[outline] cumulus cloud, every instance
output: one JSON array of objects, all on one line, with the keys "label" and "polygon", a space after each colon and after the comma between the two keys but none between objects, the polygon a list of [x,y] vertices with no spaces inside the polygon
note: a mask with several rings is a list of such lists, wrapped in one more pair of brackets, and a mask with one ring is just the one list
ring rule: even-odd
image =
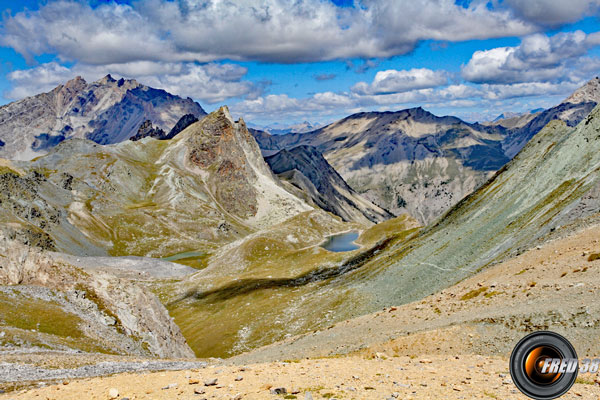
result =
[{"label": "cumulus cloud", "polygon": [[503,4],[511,8],[516,16],[522,19],[530,21],[541,25],[555,27],[567,23],[575,22],[584,16],[593,15],[597,15],[600,8],[600,0],[570,0],[566,1],[546,0],[504,0]]},{"label": "cumulus cloud", "polygon": [[519,46],[513,47],[503,47],[482,51],[476,51],[470,60],[462,69],[462,77],[470,82],[481,83],[498,83],[502,84],[513,83],[553,81],[568,78],[570,62],[582,56],[591,48],[600,45],[600,32],[587,35],[581,31],[560,33],[551,37],[541,34],[536,34],[525,37]]},{"label": "cumulus cloud", "polygon": [[210,104],[223,101],[235,97],[241,97],[254,98],[262,94],[263,87],[243,79],[247,72],[247,68],[233,64],[223,64],[213,63],[201,65],[193,63],[171,63],[143,61],[119,64],[112,64],[101,66],[77,64],[70,69],[55,62],[46,63],[30,69],[13,71],[7,75],[14,88],[5,94],[8,98],[17,99],[51,90],[58,85],[64,83],[77,75],[81,76],[88,81],[93,81],[109,73],[116,77],[135,78],[141,82],[152,87],[163,89],[171,93],[200,100]]},{"label": "cumulus cloud", "polygon": [[297,118],[309,118],[317,120],[327,116],[336,115],[342,116],[361,111],[382,110],[395,110],[422,105],[432,108],[453,109],[453,114],[462,114],[456,109],[477,107],[482,108],[489,107],[491,114],[497,115],[508,108],[508,104],[513,104],[515,99],[534,98],[547,102],[548,98],[555,98],[557,103],[582,85],[585,81],[552,83],[548,82],[532,82],[513,84],[456,84],[435,88],[417,89],[399,93],[383,94],[361,94],[354,92],[335,93],[331,92],[318,93],[306,98],[293,98],[286,95],[272,95],[239,102],[231,107],[233,112],[250,120],[266,118],[292,119]]},{"label": "cumulus cloud", "polygon": [[537,25],[515,17],[513,12],[504,8],[490,9],[480,1],[467,8],[455,4],[454,0],[362,0],[359,7],[337,7],[332,2],[317,0],[249,0],[245,2],[181,0],[176,1],[158,0],[137,1],[130,5],[108,2],[94,8],[82,1],[51,0],[36,11],[25,11],[4,19],[1,34],[2,44],[11,47],[31,60],[37,54],[54,53],[64,60],[96,65],[142,61],[196,61],[205,62],[226,59],[285,63],[353,58],[380,58],[408,53],[419,41],[428,39],[454,41],[522,35],[536,31]]},{"label": "cumulus cloud", "polygon": [[353,86],[352,91],[359,94],[367,95],[400,93],[418,89],[437,87],[447,84],[448,79],[446,71],[434,71],[424,68],[419,69],[403,70],[387,70],[377,72],[375,77],[371,83],[360,82]]}]

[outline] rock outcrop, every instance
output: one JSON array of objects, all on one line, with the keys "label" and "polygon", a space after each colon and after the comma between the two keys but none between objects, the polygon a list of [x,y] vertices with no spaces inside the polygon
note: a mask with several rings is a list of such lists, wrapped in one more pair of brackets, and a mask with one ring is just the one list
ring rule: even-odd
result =
[{"label": "rock outcrop", "polygon": [[[8,240],[0,234],[0,288],[17,303],[34,304],[38,312],[45,307],[54,311],[57,303],[64,314],[71,317],[61,331],[41,332],[37,339],[48,348],[82,350],[78,346],[85,345],[92,346],[96,351],[101,350],[126,355],[151,356],[165,358],[193,357],[193,353],[165,308],[153,293],[127,280],[102,271],[83,270],[55,259],[51,254]],[[6,326],[14,337],[24,336],[32,340],[19,324]],[[74,344],[68,336],[81,337]],[[21,312],[26,316],[30,311],[24,306]],[[73,332],[69,336],[63,332]]]},{"label": "rock outcrop", "polygon": [[138,129],[137,133],[128,140],[137,141],[142,139],[146,137],[149,137],[157,139],[164,139],[166,135],[164,131],[160,128],[154,126],[150,120],[147,120],[142,123]]}]

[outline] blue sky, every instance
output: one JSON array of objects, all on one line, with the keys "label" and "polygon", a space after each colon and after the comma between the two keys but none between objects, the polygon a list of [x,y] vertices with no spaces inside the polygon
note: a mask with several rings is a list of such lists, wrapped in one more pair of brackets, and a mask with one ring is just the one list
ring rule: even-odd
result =
[{"label": "blue sky", "polygon": [[194,99],[209,111],[223,104],[229,105],[232,113],[258,125],[286,125],[304,121],[327,123],[357,111],[390,110],[421,106],[437,114],[453,114],[473,122],[487,120],[507,111],[518,112],[557,104],[579,86],[600,73],[600,0],[494,0],[490,1],[416,0],[249,0],[245,1],[193,0],[89,1],[46,0],[0,1],[4,13],[0,26],[0,104],[46,91],[78,75],[91,82],[109,73],[116,77],[123,76]]}]

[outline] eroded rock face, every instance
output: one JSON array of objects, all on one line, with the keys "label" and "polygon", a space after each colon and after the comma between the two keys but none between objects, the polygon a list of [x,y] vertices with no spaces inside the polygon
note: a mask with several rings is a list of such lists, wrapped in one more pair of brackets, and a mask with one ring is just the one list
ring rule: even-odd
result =
[{"label": "eroded rock face", "polygon": [[[51,303],[56,302],[53,298],[57,292],[63,294],[59,304],[67,313],[76,315],[82,322],[72,328],[81,332],[90,342],[97,342],[98,346],[104,350],[126,355],[155,356],[165,358],[194,357],[180,331],[156,296],[151,292],[125,279],[118,278],[108,272],[100,271],[83,270],[55,259],[53,255],[7,239],[0,232],[0,284],[23,289],[24,296]],[[69,342],[65,339],[65,346],[69,347]],[[51,293],[44,290],[51,289]]]},{"label": "eroded rock face", "polygon": [[243,122],[235,123],[226,109],[222,109],[206,117],[199,123],[192,127],[193,133],[188,136],[186,140],[189,161],[194,165],[209,172],[207,182],[214,192],[217,199],[229,211],[240,217],[247,218],[256,215],[258,207],[257,193],[252,183],[259,178],[246,156],[250,155],[256,158],[261,158],[260,152],[249,150],[248,155],[244,148],[252,138],[249,134]]},{"label": "eroded rock face", "polygon": [[157,129],[169,132],[183,115],[190,114],[197,118],[206,114],[199,104],[190,99],[185,99],[141,84],[134,80],[116,80],[109,75],[98,81],[87,84],[80,76],[48,92],[26,98],[0,107],[0,141],[5,144],[0,147],[0,158],[27,160],[43,154],[60,142],[72,138],[86,138],[101,144],[110,144],[124,141],[135,135],[143,122],[150,119]]},{"label": "eroded rock face", "polygon": [[265,159],[273,171],[282,179],[286,180],[296,187],[300,189],[314,201],[316,205],[341,217],[344,221],[369,222],[380,222],[393,217],[390,213],[373,204],[356,193],[331,166],[317,149],[311,146],[299,146],[289,150],[283,150]]}]

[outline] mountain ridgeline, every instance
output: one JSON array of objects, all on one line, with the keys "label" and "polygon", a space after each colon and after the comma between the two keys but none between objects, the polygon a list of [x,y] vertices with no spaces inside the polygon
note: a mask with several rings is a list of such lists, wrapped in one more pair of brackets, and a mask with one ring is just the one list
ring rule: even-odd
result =
[{"label": "mountain ridgeline", "polygon": [[110,144],[122,142],[135,135],[144,121],[149,120],[159,128],[167,132],[172,129],[183,115],[190,114],[199,119],[206,114],[200,105],[189,98],[185,99],[141,84],[134,80],[114,79],[108,75],[98,81],[90,83],[79,77],[57,87],[49,92],[26,98],[0,107],[0,139],[4,145],[0,146],[0,158],[28,160],[42,155],[62,141],[72,138],[88,139],[100,144]]},{"label": "mountain ridgeline", "polygon": [[[221,337],[233,337],[233,344],[218,353],[231,355],[245,349],[258,347],[290,336],[326,328],[337,322],[422,299],[477,273],[489,265],[505,260],[554,237],[569,234],[583,227],[600,222],[600,107],[598,106],[574,128],[559,120],[552,121],[529,142],[515,158],[502,168],[486,183],[449,210],[435,223],[417,232],[388,238],[342,262],[298,274],[255,273],[251,279],[221,279],[218,287],[200,288],[170,308],[181,327],[193,318],[195,324],[223,320],[230,316],[228,323],[221,327]],[[196,354],[208,355],[212,350],[197,340]],[[243,306],[243,314],[229,312]],[[384,227],[387,221],[372,228]],[[234,346],[242,341],[245,347]],[[180,308],[188,308],[184,314]]]},{"label": "mountain ridgeline", "polygon": [[264,154],[270,155],[283,149],[289,149],[301,145],[309,145],[317,148],[353,189],[375,204],[395,214],[408,213],[424,224],[431,222],[482,184],[518,153],[523,146],[550,121],[557,119],[564,121],[570,126],[574,126],[583,119],[600,100],[600,80],[595,78],[579,89],[561,104],[550,109],[523,117],[521,123],[502,125],[503,121],[485,125],[467,123],[455,117],[438,117],[420,108],[416,108],[394,112],[376,112],[358,113],[311,132],[274,135],[259,131],[252,131]]},{"label": "mountain ridgeline", "polygon": [[363,221],[377,223],[393,217],[390,213],[364,199],[353,190],[314,147],[301,145],[289,150],[283,150],[273,155],[264,158],[273,171],[284,181],[297,188],[319,207],[341,217],[344,221]]},{"label": "mountain ridgeline", "polygon": [[311,206],[284,189],[262,158],[259,148],[242,121],[234,122],[226,108],[222,108],[198,122],[192,124],[171,140],[157,140],[127,141],[113,145],[102,146],[88,140],[74,139],[64,141],[33,162],[4,162],[0,182],[2,188],[0,221],[7,235],[41,247],[79,255],[132,255],[162,257],[188,250],[211,249],[216,245],[231,242],[257,230],[279,223],[301,212],[312,210]]}]

